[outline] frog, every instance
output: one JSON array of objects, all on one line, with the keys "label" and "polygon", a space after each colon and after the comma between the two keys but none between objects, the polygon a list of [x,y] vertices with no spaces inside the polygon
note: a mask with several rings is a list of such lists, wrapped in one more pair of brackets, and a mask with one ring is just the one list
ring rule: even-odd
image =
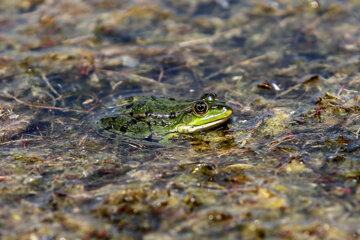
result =
[{"label": "frog", "polygon": [[169,97],[141,95],[127,97],[119,101],[105,113],[100,116],[97,123],[99,128],[113,135],[118,134],[137,139],[141,139],[165,142],[170,139],[175,139],[182,135],[198,134],[213,129],[222,125],[229,121],[233,113],[233,109],[223,101],[218,101],[216,93],[208,92],[202,95],[199,99],[193,100],[179,100]]}]

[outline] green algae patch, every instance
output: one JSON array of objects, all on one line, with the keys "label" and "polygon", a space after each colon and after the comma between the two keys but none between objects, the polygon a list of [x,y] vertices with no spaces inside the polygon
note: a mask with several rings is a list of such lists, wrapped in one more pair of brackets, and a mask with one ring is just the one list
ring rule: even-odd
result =
[{"label": "green algae patch", "polygon": [[272,117],[266,120],[264,124],[265,124],[264,128],[263,133],[268,135],[277,136],[284,134],[288,127],[290,119],[290,114],[280,110],[277,110]]},{"label": "green algae patch", "polygon": [[307,168],[303,163],[295,160],[296,161],[291,161],[287,166],[286,164],[285,171],[288,173],[299,173],[311,171],[311,169]]}]

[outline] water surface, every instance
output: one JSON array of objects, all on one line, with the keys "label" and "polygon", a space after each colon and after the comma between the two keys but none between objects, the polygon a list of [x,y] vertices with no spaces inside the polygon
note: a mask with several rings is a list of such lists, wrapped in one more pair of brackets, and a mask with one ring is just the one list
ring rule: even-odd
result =
[{"label": "water surface", "polygon": [[[359,237],[360,197],[359,177],[360,127],[359,113],[360,1],[319,1],[153,0],[149,1],[133,0],[48,1],[36,0],[16,1],[0,0],[0,206],[0,235],[2,239],[293,239],[355,239]],[[163,145],[109,138],[99,135],[91,123],[120,97],[139,94],[172,96],[181,99],[196,99],[206,91],[214,91],[235,110],[232,121],[225,130],[204,133],[204,137]]]}]

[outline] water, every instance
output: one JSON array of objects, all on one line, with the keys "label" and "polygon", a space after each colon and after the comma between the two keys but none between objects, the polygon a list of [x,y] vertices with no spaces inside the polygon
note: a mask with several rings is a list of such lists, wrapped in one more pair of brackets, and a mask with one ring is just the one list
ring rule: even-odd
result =
[{"label": "water", "polygon": [[[359,131],[360,127],[358,99],[359,83],[359,1],[172,1],[129,1],[13,1],[1,0],[0,5],[0,166],[1,211],[0,236],[4,239],[120,239],[219,239],[356,239],[359,235]],[[181,99],[197,99],[205,91],[214,91],[235,110],[227,130],[207,132],[203,137],[167,145],[153,145],[129,139],[123,141],[100,136],[91,123],[120,97],[139,94],[165,95]]]}]

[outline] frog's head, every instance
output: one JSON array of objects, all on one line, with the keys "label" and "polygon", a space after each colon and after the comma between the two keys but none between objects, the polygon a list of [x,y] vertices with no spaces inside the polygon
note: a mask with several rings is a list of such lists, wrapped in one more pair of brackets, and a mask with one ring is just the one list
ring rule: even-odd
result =
[{"label": "frog's head", "polygon": [[213,128],[222,124],[228,120],[232,116],[233,110],[223,102],[217,101],[215,93],[205,93],[200,99],[192,103],[191,108],[183,117],[181,123],[176,127],[176,131],[182,133],[194,133]]}]

